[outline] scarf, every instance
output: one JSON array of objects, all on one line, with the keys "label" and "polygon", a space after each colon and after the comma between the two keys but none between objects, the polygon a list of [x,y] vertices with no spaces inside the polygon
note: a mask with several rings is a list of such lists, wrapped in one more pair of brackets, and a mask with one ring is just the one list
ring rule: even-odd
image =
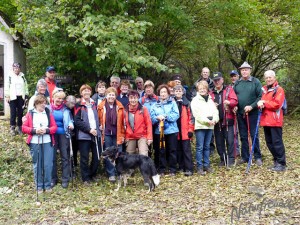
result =
[{"label": "scarf", "polygon": [[58,106],[57,106],[52,103],[51,102],[51,106],[52,110],[61,110],[63,108],[64,104],[62,104]]},{"label": "scarf", "polygon": [[137,110],[139,105],[138,104],[135,106],[131,106],[129,103],[129,112],[133,114],[135,114]]},{"label": "scarf", "polygon": [[117,124],[117,116],[116,107],[116,103],[114,103],[112,109],[110,106],[108,102],[106,100],[105,104],[106,110],[106,123],[108,123],[112,125],[112,126],[116,126]]}]

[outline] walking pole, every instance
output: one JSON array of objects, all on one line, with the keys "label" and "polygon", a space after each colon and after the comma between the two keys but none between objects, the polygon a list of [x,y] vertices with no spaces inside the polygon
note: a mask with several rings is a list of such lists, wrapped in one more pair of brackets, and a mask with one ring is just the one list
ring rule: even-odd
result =
[{"label": "walking pole", "polygon": [[252,160],[254,151],[255,145],[256,140],[259,128],[259,125],[262,111],[260,110],[259,109],[258,115],[256,127],[254,138],[253,142],[252,147],[249,158],[248,163],[246,170],[246,174],[248,174],[250,170]]},{"label": "walking pole", "polygon": [[98,159],[100,162],[100,158],[98,144],[98,139],[97,141],[98,137],[99,136],[93,136],[95,137],[95,141],[97,154]]},{"label": "walking pole", "polygon": [[237,145],[236,141],[237,137],[237,117],[235,112],[234,115],[234,159],[236,159],[236,150],[237,146],[235,145]]},{"label": "walking pole", "polygon": [[37,160],[37,169],[36,184],[36,204],[39,205],[41,204],[38,199],[38,187],[39,171],[39,165],[40,167],[39,163],[39,159],[40,145],[40,135],[38,135],[38,145]]},{"label": "walking pole", "polygon": [[70,153],[70,161],[69,159],[70,163],[69,161],[70,167],[70,174],[72,182],[72,188],[74,188],[74,179],[73,168],[75,168],[74,163],[73,149],[72,145],[72,141],[71,132],[70,128],[68,129],[69,133],[69,137]]},{"label": "walking pole", "polygon": [[[252,140],[250,130],[249,116],[247,112],[246,114],[247,125],[248,133],[248,138],[249,152],[249,156],[251,154],[252,144]],[[251,158],[251,162],[252,164],[252,160]]]},{"label": "walking pole", "polygon": [[[44,152],[43,143],[44,145],[43,139],[43,135],[41,135],[42,137],[42,146],[41,144],[42,148],[41,146],[42,154],[42,171],[43,187],[43,199],[45,202],[45,177],[44,162]],[[42,127],[42,124],[39,125]]]}]

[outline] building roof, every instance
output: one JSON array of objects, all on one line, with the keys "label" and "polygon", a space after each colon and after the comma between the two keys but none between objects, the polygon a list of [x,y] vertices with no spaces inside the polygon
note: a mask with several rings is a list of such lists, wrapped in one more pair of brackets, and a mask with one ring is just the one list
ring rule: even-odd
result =
[{"label": "building roof", "polygon": [[[20,43],[23,48],[31,48],[30,44],[29,43],[20,32],[16,32],[18,33],[11,35],[15,41],[21,42]],[[6,14],[0,10],[0,23],[7,29],[13,28],[14,26],[15,25],[11,22]]]}]

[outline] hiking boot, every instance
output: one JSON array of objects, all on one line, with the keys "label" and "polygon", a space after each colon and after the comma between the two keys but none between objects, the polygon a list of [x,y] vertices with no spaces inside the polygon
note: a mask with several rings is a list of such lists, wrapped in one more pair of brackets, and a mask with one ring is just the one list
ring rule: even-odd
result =
[{"label": "hiking boot", "polygon": [[23,134],[22,131],[21,127],[19,126],[17,127],[16,128],[16,134],[21,135]]},{"label": "hiking boot", "polygon": [[42,194],[43,192],[43,190],[42,189],[38,189],[37,193],[38,191],[38,194]]},{"label": "hiking boot", "polygon": [[116,177],[114,176],[110,176],[109,179],[110,182],[116,182]]},{"label": "hiking boot", "polygon": [[206,171],[208,173],[213,173],[213,169],[210,167],[204,167],[204,171]]},{"label": "hiking boot", "polygon": [[243,164],[248,162],[243,159],[241,159],[237,162],[237,165]]},{"label": "hiking boot", "polygon": [[11,126],[10,129],[10,133],[13,137],[14,136],[16,135],[15,126]]},{"label": "hiking boot", "polygon": [[55,187],[57,185],[57,181],[52,180],[51,184],[51,188]]},{"label": "hiking boot", "polygon": [[277,172],[281,172],[286,170],[286,166],[284,166],[280,164],[279,164],[273,168],[272,167],[272,171]]},{"label": "hiking boot", "polygon": [[257,158],[255,162],[257,166],[262,166],[263,162],[262,163],[262,159],[259,158],[258,160]]},{"label": "hiking boot", "polygon": [[271,170],[280,164],[276,161],[274,161],[273,165],[268,166],[267,169]]},{"label": "hiking boot", "polygon": [[62,185],[60,185],[64,188],[68,188],[68,182],[62,182]]},{"label": "hiking boot", "polygon": [[205,175],[207,173],[202,169],[204,168],[198,168],[197,171],[198,174],[201,175]]},{"label": "hiking boot", "polygon": [[187,171],[183,173],[185,174],[183,175],[188,176],[192,176],[194,174],[190,171]]},{"label": "hiking boot", "polygon": [[176,174],[174,173],[169,173],[169,176],[176,176]]}]

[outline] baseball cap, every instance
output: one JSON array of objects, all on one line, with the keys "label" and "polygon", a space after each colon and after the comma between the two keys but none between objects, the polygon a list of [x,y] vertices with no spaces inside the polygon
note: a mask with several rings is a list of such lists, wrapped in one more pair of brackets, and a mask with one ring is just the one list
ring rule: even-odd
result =
[{"label": "baseball cap", "polygon": [[53,66],[49,66],[46,68],[46,72],[55,71],[56,71],[55,67]]},{"label": "baseball cap", "polygon": [[230,76],[238,75],[239,77],[239,73],[235,70],[231,70],[230,72]]},{"label": "baseball cap", "polygon": [[213,75],[213,80],[217,80],[223,77],[222,73],[220,72],[214,72]]}]

